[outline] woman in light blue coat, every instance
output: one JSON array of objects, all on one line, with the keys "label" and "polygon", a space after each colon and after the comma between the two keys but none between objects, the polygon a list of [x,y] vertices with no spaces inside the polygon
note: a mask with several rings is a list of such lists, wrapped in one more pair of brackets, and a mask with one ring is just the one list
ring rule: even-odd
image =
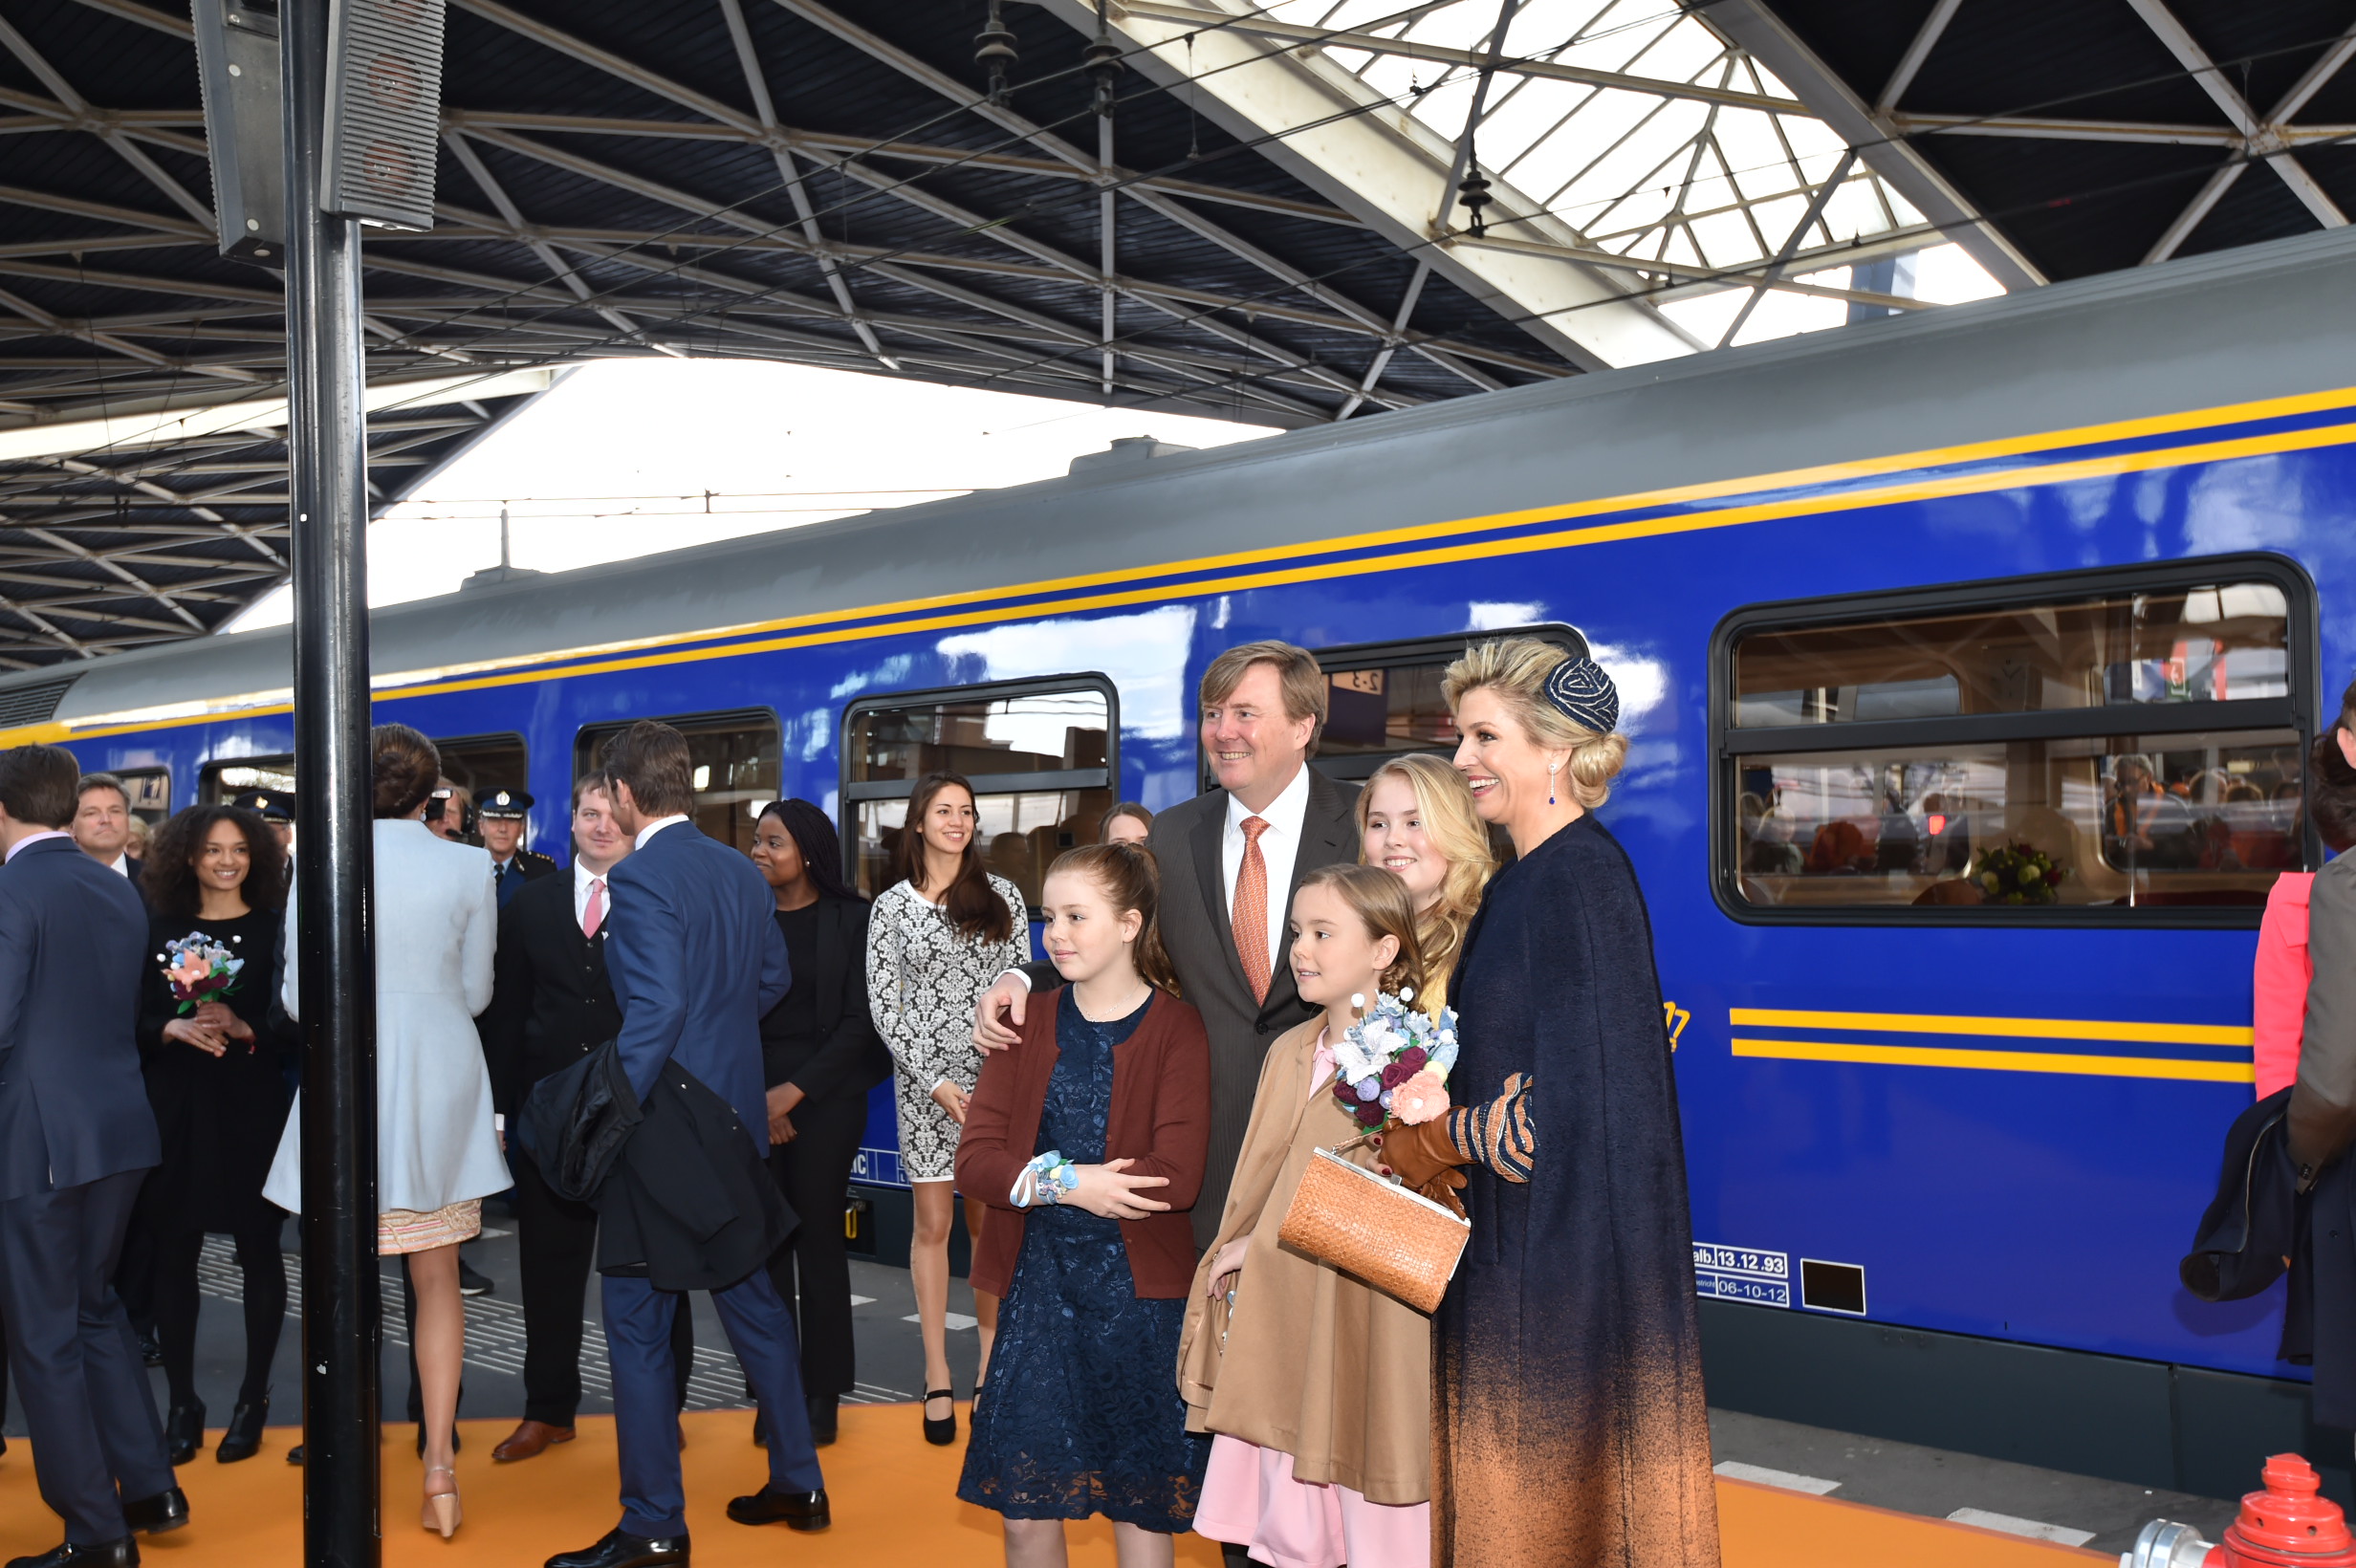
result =
[{"label": "woman in light blue coat", "polygon": [[[424,826],[423,812],[440,771],[432,742],[404,725],[383,725],[372,730],[375,816],[373,902],[376,937],[379,1252],[404,1255],[417,1302],[412,1334],[424,1404],[425,1484],[421,1522],[447,1537],[460,1522],[452,1434],[464,1345],[464,1313],[458,1274],[458,1246],[481,1231],[481,1199],[512,1185],[494,1127],[491,1083],[473,1021],[491,998],[497,912],[489,853],[440,838]],[[300,1102],[285,1127],[264,1195],[289,1211],[300,1209]],[[286,964],[281,994],[288,1014],[298,1018],[297,963]],[[289,899],[289,930],[300,916]]]}]

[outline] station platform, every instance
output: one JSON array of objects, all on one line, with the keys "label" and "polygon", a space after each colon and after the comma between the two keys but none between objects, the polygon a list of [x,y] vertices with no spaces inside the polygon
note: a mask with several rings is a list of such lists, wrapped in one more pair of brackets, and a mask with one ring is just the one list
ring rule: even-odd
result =
[{"label": "station platform", "polygon": [[[926,1446],[906,1406],[880,1405],[844,1407],[839,1442],[822,1452],[836,1524],[820,1535],[734,1525],[724,1516],[726,1500],[760,1485],[766,1457],[751,1444],[749,1410],[690,1411],[685,1418],[689,1529],[699,1568],[772,1568],[781,1560],[804,1568],[918,1562],[928,1568],[995,1568],[1003,1559],[996,1516],[953,1498],[963,1448]],[[404,1427],[390,1427],[384,1450],[383,1558],[389,1568],[529,1568],[555,1553],[589,1545],[618,1517],[612,1419],[582,1417],[578,1439],[524,1463],[493,1466],[485,1455],[513,1424],[502,1420],[464,1422],[460,1468],[467,1522],[448,1543],[417,1524],[421,1473]],[[2112,1557],[1765,1485],[1721,1478],[1718,1484],[1726,1568],[2082,1568]],[[255,1460],[221,1467],[207,1455],[178,1471],[194,1517],[185,1530],[141,1541],[143,1559],[159,1568],[296,1564],[300,1552],[300,1471],[283,1461],[298,1431],[277,1426]],[[0,1462],[0,1559],[48,1549],[58,1539],[56,1519],[37,1498],[29,1447],[14,1442]],[[1111,1528],[1097,1519],[1070,1530],[1073,1564],[1113,1568]],[[1179,1540],[1182,1568],[1221,1568],[1217,1545],[1190,1535]]]}]

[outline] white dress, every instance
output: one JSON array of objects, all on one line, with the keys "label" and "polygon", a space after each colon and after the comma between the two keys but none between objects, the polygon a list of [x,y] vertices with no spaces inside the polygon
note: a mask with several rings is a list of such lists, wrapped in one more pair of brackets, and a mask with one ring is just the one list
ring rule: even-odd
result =
[{"label": "white dress", "polygon": [[[504,1190],[512,1184],[494,1131],[491,1080],[473,1020],[491,998],[497,911],[489,852],[440,838],[417,819],[374,822],[374,920],[377,953],[378,1209],[425,1213]],[[287,1122],[263,1194],[291,1212],[300,1209],[300,1098]],[[287,908],[289,939],[281,999],[289,1015],[299,1017],[294,938],[298,911],[291,897]]]},{"label": "white dress", "polygon": [[904,1176],[910,1182],[951,1181],[960,1128],[930,1093],[945,1078],[971,1092],[976,1084],[981,1059],[971,1039],[977,998],[999,975],[1029,958],[1028,912],[1022,894],[1012,882],[993,875],[987,880],[1012,912],[1010,937],[996,943],[969,937],[949,925],[936,904],[927,901],[903,880],[875,899],[869,922],[866,965],[871,1012],[879,1033],[895,1061],[895,1100]]}]

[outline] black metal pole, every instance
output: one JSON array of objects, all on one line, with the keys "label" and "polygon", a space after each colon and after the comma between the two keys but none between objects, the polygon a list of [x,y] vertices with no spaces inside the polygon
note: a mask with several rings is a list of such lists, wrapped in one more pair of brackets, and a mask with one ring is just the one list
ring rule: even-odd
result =
[{"label": "black metal pole", "polygon": [[286,132],[290,511],[294,593],[294,682],[299,830],[294,861],[298,928],[292,937],[305,1041],[301,1098],[305,1562],[311,1568],[376,1568],[381,1560],[374,953],[371,903],[372,841],[365,555],[365,448],[358,222],[321,211],[330,0],[283,0],[280,36]]}]

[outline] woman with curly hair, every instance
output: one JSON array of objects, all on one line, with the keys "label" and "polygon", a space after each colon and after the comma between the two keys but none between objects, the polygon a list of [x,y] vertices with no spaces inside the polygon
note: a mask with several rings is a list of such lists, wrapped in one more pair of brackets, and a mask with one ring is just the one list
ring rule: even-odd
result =
[{"label": "woman with curly hair", "polygon": [[[171,1463],[186,1464],[203,1445],[206,1411],[192,1381],[199,1300],[198,1267],[205,1234],[225,1231],[234,1244],[243,1279],[246,1358],[243,1382],[215,1458],[229,1464],[257,1453],[269,1409],[271,1369],[285,1315],[288,1286],[279,1238],[283,1214],[261,1195],[270,1159],[287,1117],[284,1065],[296,1044],[293,1032],[270,1019],[288,867],[276,837],[255,814],[227,806],[196,806],[181,812],[158,830],[143,870],[143,892],[153,915],[139,1024],[143,1075],[161,1136],[162,1161],[143,1184],[140,1209],[155,1250],[154,1307],[169,1392],[166,1436]],[[240,965],[230,990],[204,1001],[181,1002],[167,978],[166,946],[192,937],[224,950]]]}]

